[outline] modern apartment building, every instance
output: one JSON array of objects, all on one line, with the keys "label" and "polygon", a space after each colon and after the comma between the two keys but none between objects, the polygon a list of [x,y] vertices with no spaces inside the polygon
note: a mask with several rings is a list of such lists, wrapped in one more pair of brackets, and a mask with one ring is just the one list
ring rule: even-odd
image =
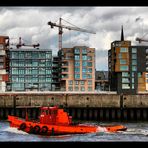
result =
[{"label": "modern apartment building", "polygon": [[8,52],[9,38],[8,36],[0,36],[0,92],[5,92],[6,90],[6,86],[8,79],[8,75],[9,65],[7,53]]},{"label": "modern apartment building", "polygon": [[60,71],[61,75],[60,82],[60,86],[62,91],[94,91],[95,89],[95,49],[84,46],[76,46],[72,48],[62,48],[59,52],[58,54],[60,58],[61,62],[61,69]]},{"label": "modern apartment building", "polygon": [[118,94],[136,94],[142,91],[147,91],[148,89],[148,46],[133,46],[131,45],[131,41],[125,41],[124,38],[123,29],[122,27],[121,36],[121,41],[115,41],[111,43],[111,48],[108,52],[108,59],[109,77],[109,81],[110,89],[113,91],[117,91]]},{"label": "modern apartment building", "polygon": [[48,91],[52,89],[51,87],[52,81],[52,51],[48,49],[24,48],[20,48],[18,49],[9,49],[9,54],[8,52],[9,60],[9,66],[10,64],[9,71],[9,81],[7,84],[7,90],[10,91]]}]

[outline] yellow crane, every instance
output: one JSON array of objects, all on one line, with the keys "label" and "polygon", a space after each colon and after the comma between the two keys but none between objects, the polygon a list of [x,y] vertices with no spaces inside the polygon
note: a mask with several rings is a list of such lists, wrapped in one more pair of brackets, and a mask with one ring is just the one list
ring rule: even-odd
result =
[{"label": "yellow crane", "polygon": [[60,18],[59,19],[59,24],[54,23],[50,21],[49,23],[48,21],[48,25],[52,26],[51,27],[51,28],[58,27],[59,29],[59,51],[62,47],[62,40],[63,28],[70,30],[72,30],[84,32],[88,33],[97,34],[95,32],[80,28],[68,22],[66,20],[66,22],[74,26],[70,26],[62,25],[62,20],[64,20],[65,21],[64,19]]}]

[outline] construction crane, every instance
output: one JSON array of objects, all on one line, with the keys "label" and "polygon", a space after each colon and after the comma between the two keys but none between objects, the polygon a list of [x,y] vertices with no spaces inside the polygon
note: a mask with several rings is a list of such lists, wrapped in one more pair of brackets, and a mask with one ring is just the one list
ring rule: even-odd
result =
[{"label": "construction crane", "polygon": [[66,20],[66,22],[74,26],[75,27],[70,26],[62,25],[62,20],[64,20],[65,21],[64,19],[60,18],[59,19],[59,24],[54,23],[50,21],[49,23],[48,21],[48,25],[50,25],[52,29],[53,27],[54,29],[54,26],[59,28],[59,50],[62,49],[62,40],[63,28],[70,30],[74,30],[88,33],[97,34],[95,32],[91,31],[89,31],[85,29],[80,28],[68,22]]},{"label": "construction crane", "polygon": [[19,42],[20,43],[16,44],[13,43],[9,45],[15,45],[17,49],[18,48],[19,48],[23,46],[34,47],[35,48],[40,46],[39,42],[38,44],[34,44],[28,45],[24,43],[22,43],[22,39],[23,38],[19,37]]},{"label": "construction crane", "polygon": [[137,37],[136,40],[137,41],[140,43],[143,42],[148,42],[148,40]]}]

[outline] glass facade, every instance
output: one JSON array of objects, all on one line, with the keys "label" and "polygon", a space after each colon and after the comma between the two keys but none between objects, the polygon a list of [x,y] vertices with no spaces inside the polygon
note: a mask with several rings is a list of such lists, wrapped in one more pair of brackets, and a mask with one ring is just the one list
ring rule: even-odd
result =
[{"label": "glass facade", "polygon": [[42,91],[50,91],[51,89],[52,77],[51,72],[52,74],[52,54],[51,50],[37,49],[20,49],[18,50],[14,49],[10,49],[9,53],[10,63],[10,70],[9,74],[10,82],[10,89],[13,91],[29,91],[33,90]]}]

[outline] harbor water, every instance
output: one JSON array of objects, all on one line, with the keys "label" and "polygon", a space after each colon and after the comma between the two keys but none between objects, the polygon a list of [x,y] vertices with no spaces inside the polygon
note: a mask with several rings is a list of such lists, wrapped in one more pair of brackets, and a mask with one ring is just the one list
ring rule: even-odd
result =
[{"label": "harbor water", "polygon": [[135,142],[140,141],[144,142],[148,142],[148,122],[122,122],[111,122],[107,123],[97,122],[92,121],[86,122],[83,121],[83,123],[93,125],[93,124],[97,125],[110,124],[121,124],[126,126],[127,128],[127,130],[126,131],[122,131],[115,133],[103,133],[105,132],[82,134],[70,135],[50,136],[45,136],[30,134],[24,132],[16,129],[17,128],[12,128],[9,126],[9,122],[5,121],[0,121],[0,142],[109,142],[125,142],[130,141]]}]

